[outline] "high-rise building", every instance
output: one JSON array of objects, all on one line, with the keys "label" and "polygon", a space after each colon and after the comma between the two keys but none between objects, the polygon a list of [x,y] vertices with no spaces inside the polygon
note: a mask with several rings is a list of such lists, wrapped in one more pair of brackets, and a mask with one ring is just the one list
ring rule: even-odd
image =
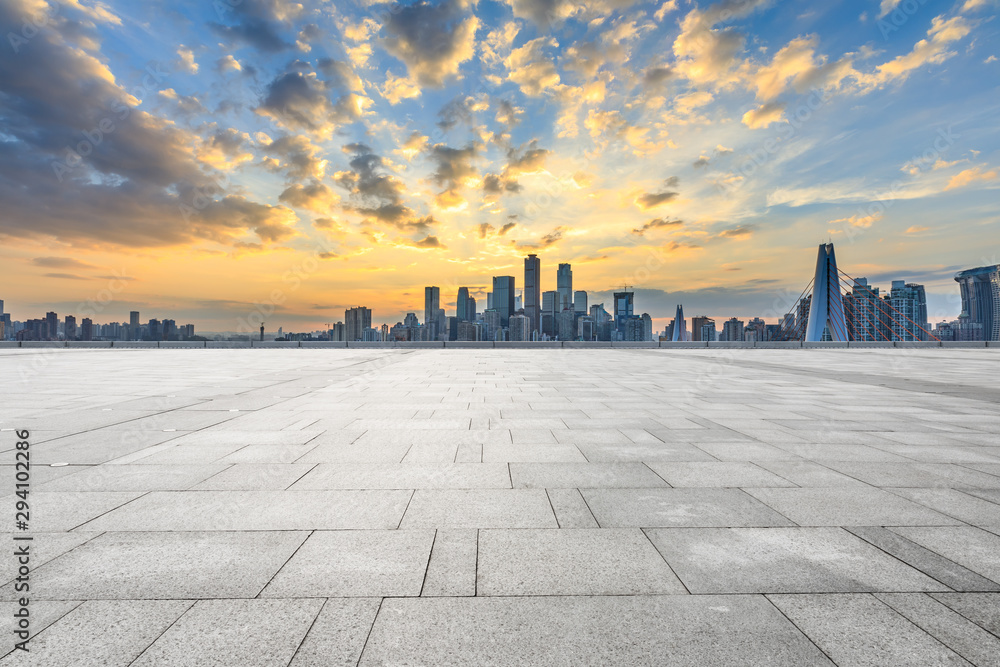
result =
[{"label": "high-rise building", "polygon": [[576,313],[580,315],[586,315],[588,312],[588,295],[586,291],[579,290],[574,292],[573,307]]},{"label": "high-rise building", "polygon": [[362,340],[365,330],[371,328],[371,321],[372,311],[366,307],[354,307],[345,311],[345,327],[347,340],[353,342]]},{"label": "high-rise building", "polygon": [[713,342],[717,340],[717,333],[715,321],[711,319],[704,318],[707,322],[703,321],[700,330],[700,336],[699,340],[709,342]]},{"label": "high-rise building", "polygon": [[678,305],[677,308],[670,339],[674,342],[685,342],[689,339],[682,305]]},{"label": "high-rise building", "polygon": [[744,340],[749,340],[746,334],[747,332],[752,330],[754,333],[754,341],[766,341],[766,323],[761,318],[755,317],[748,322],[744,330]]},{"label": "high-rise building", "polygon": [[497,276],[493,278],[493,307],[499,314],[502,328],[508,325],[510,316],[514,314],[515,278],[511,276]]},{"label": "high-rise building", "polygon": [[514,341],[530,341],[532,332],[530,320],[526,315],[516,314],[509,317],[509,340]]},{"label": "high-rise building", "polygon": [[557,285],[558,303],[556,307],[557,312],[572,308],[573,289],[572,288],[572,272],[571,265],[567,263],[558,264],[557,277]]},{"label": "high-rise building", "polygon": [[477,319],[477,302],[475,298],[469,296],[466,313],[469,321],[473,321]]},{"label": "high-rise building", "polygon": [[542,301],[539,331],[543,334],[550,336],[555,336],[557,332],[557,311],[558,295],[556,291],[547,291],[542,293]]},{"label": "high-rise building", "polygon": [[435,286],[425,287],[425,298],[424,323],[428,324],[436,320],[437,311],[440,307],[440,288]]},{"label": "high-rise building", "polygon": [[854,341],[879,341],[890,340],[888,310],[879,295],[879,288],[869,286],[867,278],[859,278],[854,281],[851,293],[844,296],[845,317],[850,338]]},{"label": "high-rise building", "polygon": [[888,314],[890,321],[891,339],[901,341],[920,341],[926,338],[925,332],[928,328],[925,289],[923,285],[908,283],[902,280],[892,281],[891,291],[882,298],[892,307]]},{"label": "high-rise building", "polygon": [[77,339],[77,324],[75,316],[70,315],[66,315],[64,319],[64,327],[65,339],[68,341]]},{"label": "high-rise building", "polygon": [[502,340],[502,330],[503,326],[500,313],[497,309],[488,309],[483,312],[484,336],[483,340],[488,340],[493,341],[498,339]]},{"label": "high-rise building", "polygon": [[616,329],[622,334],[624,331],[625,322],[633,317],[634,303],[634,293],[626,291],[624,292],[618,292],[614,293],[614,312]]},{"label": "high-rise building", "polygon": [[959,283],[962,301],[962,310],[967,320],[965,324],[967,330],[972,329],[982,330],[980,340],[1000,341],[1000,265],[993,265],[966,270],[957,274],[954,279]]},{"label": "high-rise building", "polygon": [[52,340],[56,340],[58,337],[58,315],[54,312],[47,312],[46,314],[45,321],[48,332],[47,337]]},{"label": "high-rise building", "polygon": [[141,337],[141,327],[139,319],[140,315],[139,311],[130,311],[129,336],[131,340],[139,340]]},{"label": "high-rise building", "polygon": [[459,322],[468,321],[475,318],[470,318],[468,314],[469,296],[469,292],[467,287],[459,287],[456,299],[456,316]]},{"label": "high-rise building", "polygon": [[524,313],[529,319],[532,331],[536,330],[540,331],[541,321],[541,311],[540,290],[541,276],[540,261],[536,254],[529,254],[524,260],[524,284],[523,301]]},{"label": "high-rise building", "polygon": [[161,340],[162,338],[161,324],[159,320],[155,319],[151,319],[148,323],[148,337],[152,340]]},{"label": "high-rise building", "polygon": [[477,341],[481,340],[481,335],[483,327],[482,322],[471,322],[467,321],[458,323],[457,338],[458,341]]},{"label": "high-rise building", "polygon": [[81,332],[80,339],[83,341],[92,341],[94,337],[94,329],[92,320],[89,318],[83,318],[81,324]]},{"label": "high-rise building", "polygon": [[696,316],[691,318],[691,341],[703,341],[707,339],[702,338],[702,330],[704,326],[710,323],[714,331],[715,325],[714,320],[706,316]]},{"label": "high-rise building", "polygon": [[733,317],[726,321],[723,326],[722,336],[721,340],[728,341],[744,341],[744,332],[745,326],[744,322],[735,317]]},{"label": "high-rise building", "polygon": [[576,318],[576,313],[572,308],[568,308],[561,311],[556,318],[557,324],[557,332],[560,340],[575,340],[577,335]]}]

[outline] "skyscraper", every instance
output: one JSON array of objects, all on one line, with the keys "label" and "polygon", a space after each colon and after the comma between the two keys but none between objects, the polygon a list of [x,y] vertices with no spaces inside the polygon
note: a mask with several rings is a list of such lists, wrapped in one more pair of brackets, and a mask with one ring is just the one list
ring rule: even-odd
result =
[{"label": "skyscraper", "polygon": [[542,301],[539,332],[551,336],[555,336],[557,327],[556,320],[558,297],[557,291],[547,291],[542,293]]},{"label": "skyscraper", "polygon": [[58,339],[58,315],[54,312],[47,312],[45,320],[46,326],[48,331],[47,335],[49,339],[54,340]]},{"label": "skyscraper", "polygon": [[683,309],[683,305],[678,305],[677,308],[672,331],[672,342],[685,342],[689,340]]},{"label": "skyscraper", "polygon": [[524,287],[523,300],[524,314],[529,320],[529,325],[533,331],[540,330],[540,318],[541,314],[540,303],[540,261],[536,254],[529,254],[524,260]]},{"label": "skyscraper", "polygon": [[424,323],[428,325],[436,321],[437,311],[440,307],[440,288],[435,286],[425,287],[425,304]]},{"label": "skyscraper", "polygon": [[734,317],[726,321],[723,326],[722,340],[727,341],[744,341],[744,322]]},{"label": "skyscraper", "polygon": [[511,341],[531,341],[531,336],[530,319],[525,315],[514,314],[509,318],[509,332]]},{"label": "skyscraper", "polygon": [[909,283],[900,280],[892,282],[891,291],[883,298],[891,305],[890,324],[893,340],[908,341],[920,341],[926,339],[926,332],[928,328],[926,298],[925,289],[923,285]]},{"label": "skyscraper", "polygon": [[515,282],[515,278],[511,276],[497,276],[493,278],[493,308],[499,313],[501,326],[506,328],[510,317],[514,312]]},{"label": "skyscraper", "polygon": [[139,319],[140,315],[139,311],[130,311],[129,337],[133,340],[139,340],[141,337],[141,328]]},{"label": "skyscraper", "polygon": [[958,273],[954,278],[960,285],[963,315],[967,316],[967,324],[977,328],[981,328],[983,340],[1000,341],[1000,264],[971,269]]},{"label": "skyscraper", "polygon": [[586,291],[574,291],[573,306],[576,313],[580,315],[586,315],[588,311],[588,296]]},{"label": "skyscraper", "polygon": [[557,312],[561,312],[562,310],[572,308],[573,289],[572,288],[572,272],[571,265],[567,263],[558,264],[557,279],[557,291],[558,297]]},{"label": "skyscraper", "polygon": [[345,311],[345,328],[346,336],[348,341],[362,341],[365,330],[371,328],[371,317],[372,311],[366,307],[354,307]]},{"label": "skyscraper", "polygon": [[77,339],[77,325],[76,318],[71,315],[66,315],[64,321],[64,325],[65,339],[68,341]]},{"label": "skyscraper", "polygon": [[81,332],[80,339],[83,341],[89,341],[93,340],[93,321],[89,318],[83,318],[81,324]]},{"label": "skyscraper", "polygon": [[614,308],[615,324],[616,328],[620,333],[624,333],[625,322],[633,317],[634,303],[634,292],[616,292],[614,295]]},{"label": "skyscraper", "polygon": [[696,316],[691,318],[692,325],[691,328],[691,341],[700,341],[709,340],[702,337],[702,331],[703,327],[710,323],[713,330],[714,330],[715,324],[714,320],[706,316]]},{"label": "skyscraper", "polygon": [[468,321],[471,319],[468,314],[469,296],[469,292],[467,287],[459,287],[456,299],[456,317],[459,322]]}]

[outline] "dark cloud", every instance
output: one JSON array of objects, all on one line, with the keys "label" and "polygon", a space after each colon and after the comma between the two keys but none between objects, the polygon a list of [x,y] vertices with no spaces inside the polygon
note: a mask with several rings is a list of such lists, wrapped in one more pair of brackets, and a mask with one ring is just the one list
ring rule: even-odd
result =
[{"label": "dark cloud", "polygon": [[436,236],[428,236],[420,240],[409,243],[411,245],[418,248],[441,249],[446,249],[448,246],[443,245]]},{"label": "dark cloud", "polygon": [[709,157],[701,156],[691,165],[695,168],[702,168],[707,167],[710,163]]},{"label": "dark cloud", "polygon": [[644,224],[639,228],[633,229],[631,233],[638,236],[642,236],[648,231],[658,229],[678,227],[684,224],[681,220],[674,220],[663,218],[654,219]]},{"label": "dark cloud", "polygon": [[212,22],[208,24],[214,32],[230,42],[247,44],[263,52],[272,53],[289,48],[292,45],[281,36],[280,31],[291,27],[291,21],[303,6],[292,3],[287,3],[282,0],[243,0],[239,2],[219,2],[212,5],[222,11],[224,23]]},{"label": "dark cloud", "polygon": [[274,161],[269,164],[272,170],[284,172],[289,179],[299,180],[311,177],[320,178],[323,174],[323,162],[319,156],[320,148],[311,142],[308,137],[300,135],[285,135],[276,139],[266,146],[266,155]]},{"label": "dark cloud", "polygon": [[757,227],[756,225],[739,225],[719,232],[716,236],[719,238],[743,238],[751,236],[756,231]]},{"label": "dark cloud", "polygon": [[61,273],[45,273],[44,277],[60,279],[85,280],[89,280],[87,278],[73,274]]},{"label": "dark cloud", "polygon": [[521,251],[537,250],[549,247],[561,241],[566,230],[565,226],[559,226],[541,238],[539,242],[521,242],[513,239],[510,243],[516,250]]},{"label": "dark cloud", "polygon": [[[353,93],[345,91],[339,78],[333,81],[321,80],[308,63],[294,61],[267,86],[264,99],[255,110],[258,114],[269,117],[281,125],[290,129],[305,130],[326,136],[339,127],[357,120],[361,115],[360,99]],[[342,93],[335,103],[331,101],[331,94],[338,90]]]},{"label": "dark cloud", "polygon": [[382,158],[374,153],[369,146],[359,143],[345,145],[342,150],[352,156],[349,163],[350,170],[339,172],[334,175],[334,181],[348,192],[350,201],[344,208],[362,216],[369,222],[385,223],[402,230],[416,230],[426,234],[435,221],[430,215],[419,219],[413,210],[405,204],[403,195],[405,191],[405,185],[393,176],[386,174]]},{"label": "dark cloud", "polygon": [[663,186],[659,191],[651,193],[645,193],[636,198],[635,204],[642,210],[648,210],[656,207],[673,200],[678,196],[678,192],[674,189],[679,185],[679,178],[675,176],[665,180]]},{"label": "dark cloud", "polygon": [[458,149],[441,144],[437,144],[429,147],[426,153],[436,167],[431,179],[439,186],[445,189],[437,195],[437,203],[444,207],[453,207],[464,201],[461,194],[465,182],[478,176],[478,172],[474,163],[479,154],[481,146],[476,143],[470,143],[466,147]]},{"label": "dark cloud", "polygon": [[648,88],[657,88],[674,76],[673,70],[668,67],[653,67],[646,70],[643,76],[643,85]]},{"label": "dark cloud", "polygon": [[385,34],[383,45],[390,54],[406,64],[410,77],[425,86],[442,87],[446,80],[458,74],[460,64],[473,57],[475,48],[475,33],[480,21],[467,10],[474,3],[467,0],[445,0],[435,5],[424,1],[409,5],[395,5],[395,11],[385,14],[383,28]]},{"label": "dark cloud", "polygon": [[37,257],[32,259],[32,263],[37,266],[48,268],[58,268],[67,269],[71,268],[84,269],[88,269],[97,268],[93,265],[73,258],[57,257]]}]

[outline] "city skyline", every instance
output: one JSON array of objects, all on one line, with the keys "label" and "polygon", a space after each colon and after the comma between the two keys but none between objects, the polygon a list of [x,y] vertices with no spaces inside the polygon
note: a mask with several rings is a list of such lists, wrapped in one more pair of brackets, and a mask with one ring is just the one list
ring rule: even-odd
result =
[{"label": "city skyline", "polygon": [[493,276],[522,275],[524,255],[534,252],[542,259],[541,290],[552,288],[557,263],[574,265],[574,287],[608,308],[619,285],[628,284],[661,331],[679,303],[692,315],[752,318],[769,310],[777,294],[798,293],[809,277],[816,242],[834,240],[844,269],[881,286],[900,279],[926,286],[930,321],[955,318],[961,309],[953,274],[999,261],[982,239],[997,236],[998,139],[994,133],[997,26],[983,0],[907,4],[884,0],[818,7],[814,3],[724,2],[557,2],[448,0],[392,5],[377,2],[289,5],[252,0],[187,6],[15,0],[0,8],[6,55],[0,62],[0,116],[4,121],[0,175],[0,260],[15,278],[4,287],[8,310],[25,318],[71,311],[112,291],[98,318],[124,320],[130,310],[165,314],[206,331],[230,331],[264,303],[287,329],[313,329],[355,304],[372,308],[377,321],[393,323],[422,308],[422,286],[440,285],[442,306],[454,313],[457,286],[485,295]]},{"label": "city skyline", "polygon": [[[635,292],[627,285],[613,295],[610,312],[602,303],[593,303],[586,290],[574,290],[572,264],[558,263],[555,290],[541,291],[542,263],[535,253],[524,258],[524,287],[518,291],[516,276],[495,276],[480,309],[468,286],[458,286],[452,315],[442,306],[440,286],[424,286],[424,320],[413,310],[394,324],[378,321],[367,306],[346,308],[343,321],[331,316],[322,329],[286,332],[294,340],[318,338],[337,341],[440,340],[606,340],[647,341],[659,339],[676,342],[725,340],[883,341],[954,340],[962,341],[997,340],[1000,335],[1000,265],[967,269],[954,275],[961,302],[961,316],[952,320],[937,318],[929,309],[925,285],[895,279],[884,293],[865,277],[852,276],[837,265],[833,243],[820,244],[814,277],[797,298],[787,294],[773,301],[771,309],[745,322],[735,315],[723,321],[721,333],[713,316],[692,315],[689,330],[682,302],[661,333],[649,313],[635,311]],[[0,298],[0,340],[189,340],[195,335],[193,324],[178,326],[172,318],[140,324],[140,311],[130,311],[129,322],[102,324],[86,317],[78,329],[75,315],[66,315],[64,326],[52,310],[42,318],[13,321]],[[260,307],[235,330],[237,337],[254,338],[258,325],[260,340],[265,340],[267,313]],[[104,306],[93,303],[75,313],[95,315]],[[285,326],[277,326],[279,341]],[[219,332],[208,332],[201,332],[219,338]]]}]

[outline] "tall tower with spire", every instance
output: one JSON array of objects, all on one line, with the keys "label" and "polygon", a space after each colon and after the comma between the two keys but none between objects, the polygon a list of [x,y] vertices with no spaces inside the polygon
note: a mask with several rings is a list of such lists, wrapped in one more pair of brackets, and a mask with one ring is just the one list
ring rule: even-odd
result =
[{"label": "tall tower with spire", "polygon": [[676,312],[673,329],[672,340],[674,342],[685,342],[689,340],[683,309],[683,305],[678,305]]},{"label": "tall tower with spire", "polygon": [[819,245],[818,255],[808,319],[804,340],[810,342],[823,341],[825,334],[829,336],[828,340],[837,341],[848,341],[845,313],[840,286],[840,281],[833,243]]}]

